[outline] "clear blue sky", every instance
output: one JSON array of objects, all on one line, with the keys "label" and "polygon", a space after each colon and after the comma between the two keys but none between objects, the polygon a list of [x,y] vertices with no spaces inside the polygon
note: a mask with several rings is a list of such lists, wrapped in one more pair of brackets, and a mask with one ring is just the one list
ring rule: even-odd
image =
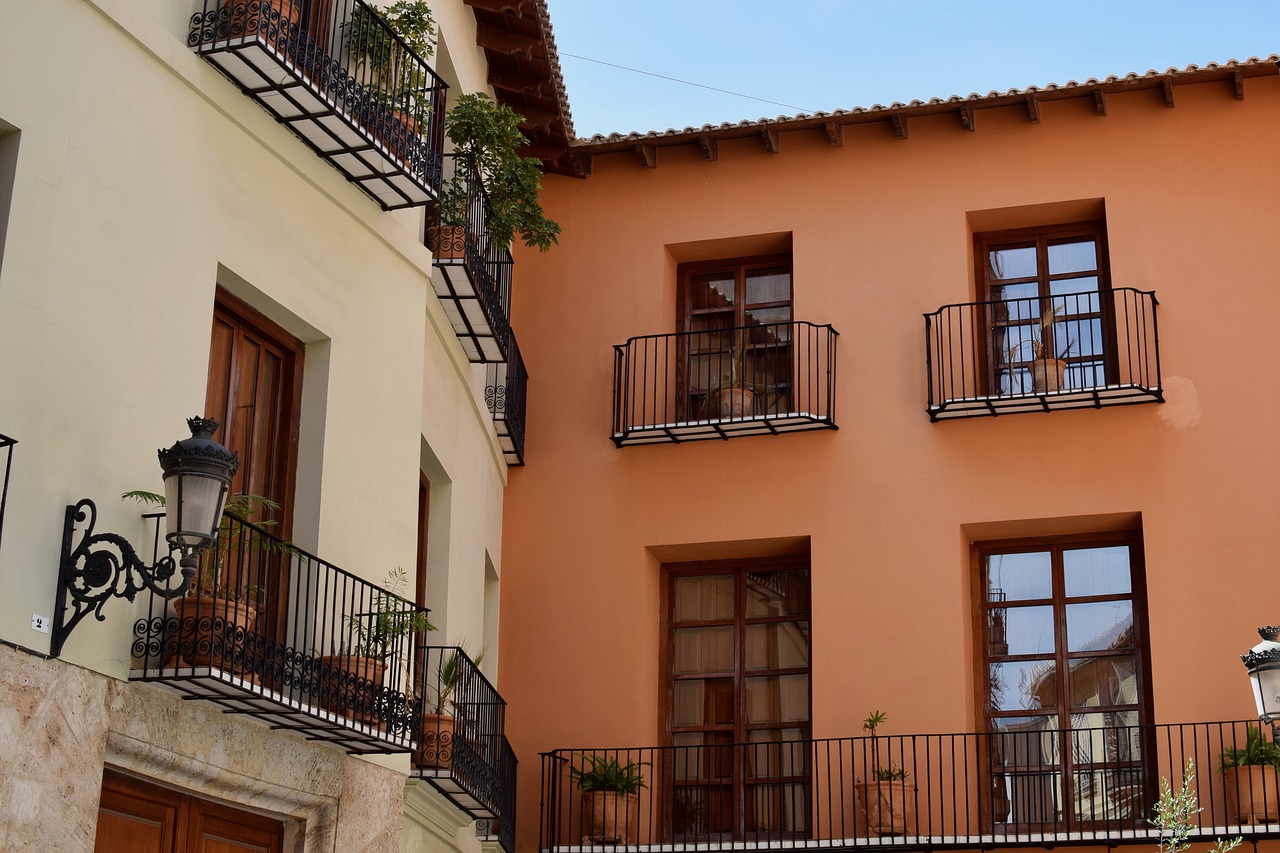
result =
[{"label": "clear blue sky", "polygon": [[[1280,53],[1280,0],[1078,0],[1069,4],[1028,0],[682,0],[548,0],[577,134],[656,130],[930,98],[1102,77]],[[599,65],[566,54],[586,57],[791,105],[768,104]]]}]

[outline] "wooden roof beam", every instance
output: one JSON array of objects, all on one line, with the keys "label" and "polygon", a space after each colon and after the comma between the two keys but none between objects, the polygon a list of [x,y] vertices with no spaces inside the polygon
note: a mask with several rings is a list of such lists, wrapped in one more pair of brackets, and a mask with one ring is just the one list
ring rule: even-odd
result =
[{"label": "wooden roof beam", "polygon": [[844,137],[845,125],[834,122],[825,122],[824,127],[828,141],[831,146],[840,147],[844,146]]},{"label": "wooden roof beam", "polygon": [[465,5],[485,11],[496,13],[536,19],[537,15],[536,4],[531,0],[463,0]]},{"label": "wooden roof beam", "polygon": [[891,118],[894,131],[897,137],[904,140],[908,138],[908,121],[907,117],[899,114],[893,114]]},{"label": "wooden roof beam", "polygon": [[483,48],[507,55],[518,54],[531,61],[534,57],[534,51],[541,46],[541,41],[538,37],[504,30],[494,26],[478,23],[476,39],[478,45]]},{"label": "wooden roof beam", "polygon": [[1040,124],[1040,106],[1038,98],[1034,96],[1030,96],[1026,99],[1029,120],[1035,124]]},{"label": "wooden roof beam", "polygon": [[572,168],[575,175],[579,177],[589,177],[592,173],[592,156],[588,154],[570,153],[570,159]]},{"label": "wooden roof beam", "polygon": [[702,135],[698,137],[698,143],[704,160],[711,161],[716,161],[718,158],[718,140],[708,135]]},{"label": "wooden roof beam", "polygon": [[775,154],[780,153],[780,133],[776,129],[768,128],[763,128],[761,132],[762,139],[766,152]]},{"label": "wooden roof beam", "polygon": [[558,115],[553,111],[530,105],[523,105],[512,108],[524,118],[524,123],[527,127],[549,133],[552,125],[558,119]]},{"label": "wooden roof beam", "polygon": [[1105,95],[1101,89],[1094,90],[1095,109],[1098,116],[1106,116],[1107,112],[1106,108]]},{"label": "wooden roof beam", "polygon": [[651,144],[636,144],[635,149],[636,153],[642,165],[648,168],[657,168],[657,150],[655,146]]},{"label": "wooden roof beam", "polygon": [[1244,76],[1238,69],[1233,73],[1234,95],[1236,100],[1244,100]]},{"label": "wooden roof beam", "polygon": [[976,128],[974,110],[972,105],[965,105],[960,107],[959,112],[959,117],[963,128],[967,131],[974,132]]},{"label": "wooden roof beam", "polygon": [[1163,82],[1163,89],[1164,101],[1166,108],[1172,108],[1175,106],[1174,95],[1174,90],[1172,81],[1166,78]]},{"label": "wooden roof beam", "polygon": [[549,79],[506,71],[491,71],[488,77],[488,82],[497,89],[512,92],[531,95],[538,98],[550,97],[550,90],[551,84]]}]

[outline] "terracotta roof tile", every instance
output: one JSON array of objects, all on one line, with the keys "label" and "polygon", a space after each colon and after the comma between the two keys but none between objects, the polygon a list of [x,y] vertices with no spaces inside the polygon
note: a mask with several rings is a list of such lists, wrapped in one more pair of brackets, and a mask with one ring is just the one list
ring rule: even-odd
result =
[{"label": "terracotta roof tile", "polygon": [[854,117],[887,117],[893,113],[930,112],[951,104],[998,106],[1015,99],[1048,94],[1058,97],[1080,97],[1096,90],[1112,91],[1135,85],[1148,87],[1166,78],[1174,82],[1194,82],[1196,78],[1210,79],[1238,69],[1255,70],[1255,77],[1267,72],[1266,66],[1280,64],[1280,55],[1273,54],[1264,58],[1252,57],[1242,61],[1233,59],[1223,63],[1209,63],[1203,66],[1192,64],[1183,69],[1169,68],[1164,71],[1149,70],[1141,74],[1132,72],[1121,77],[1113,75],[1103,79],[1089,78],[1083,82],[1071,80],[1063,84],[1051,83],[1003,92],[990,91],[986,94],[972,93],[966,96],[954,94],[946,98],[932,98],[927,101],[916,100],[852,108],[742,121],[658,131],[600,134],[573,140],[573,147],[590,153],[600,147],[665,139],[673,145],[678,141],[692,141],[699,136],[762,128],[803,130],[818,121]]}]

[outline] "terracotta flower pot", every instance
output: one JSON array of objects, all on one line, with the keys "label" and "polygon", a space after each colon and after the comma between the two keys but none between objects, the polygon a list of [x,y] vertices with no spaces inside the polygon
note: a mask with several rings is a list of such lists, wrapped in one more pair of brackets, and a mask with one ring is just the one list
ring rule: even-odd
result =
[{"label": "terracotta flower pot", "polygon": [[233,36],[258,36],[262,28],[271,26],[275,21],[275,13],[279,13],[279,21],[297,25],[301,16],[303,0],[224,0],[222,8],[228,10],[231,18]]},{"label": "terracotta flower pot", "polygon": [[166,646],[170,657],[176,655],[180,660],[177,665],[201,668],[213,666],[230,670],[236,675],[246,675],[246,649],[251,637],[257,613],[246,604],[212,596],[190,596],[175,600],[172,605],[177,617],[170,627],[170,636]]},{"label": "terracotta flower pot", "polygon": [[447,768],[451,766],[453,755],[455,732],[455,718],[447,715],[428,714],[423,716],[418,734],[418,750],[414,755],[414,761],[419,767],[430,768]]},{"label": "terracotta flower pot", "polygon": [[450,225],[428,225],[426,239],[427,246],[438,260],[459,260],[464,258],[465,254],[466,230],[464,226]]},{"label": "terracotta flower pot", "polygon": [[1059,359],[1035,359],[1028,365],[1032,378],[1033,389],[1035,393],[1043,393],[1061,390],[1065,374],[1066,362]]},{"label": "terracotta flower pot", "polygon": [[602,843],[635,843],[639,824],[638,810],[639,806],[639,794],[622,794],[612,791],[584,791],[582,795],[583,844]]},{"label": "terracotta flower pot", "polygon": [[378,704],[378,694],[382,687],[386,663],[379,659],[353,655],[320,656],[320,677],[318,703],[322,708],[362,723],[375,724],[379,723]]},{"label": "terracotta flower pot", "polygon": [[865,819],[867,834],[882,835],[906,835],[914,825],[915,798],[913,790],[903,781],[875,781],[855,783],[858,814]]},{"label": "terracotta flower pot", "polygon": [[747,389],[732,387],[723,389],[717,393],[718,418],[724,419],[749,417],[753,414],[754,400],[754,391]]},{"label": "terracotta flower pot", "polygon": [[1276,823],[1280,818],[1278,791],[1280,778],[1275,767],[1267,765],[1249,765],[1224,769],[1222,775],[1225,791],[1226,818],[1229,824],[1250,825]]}]

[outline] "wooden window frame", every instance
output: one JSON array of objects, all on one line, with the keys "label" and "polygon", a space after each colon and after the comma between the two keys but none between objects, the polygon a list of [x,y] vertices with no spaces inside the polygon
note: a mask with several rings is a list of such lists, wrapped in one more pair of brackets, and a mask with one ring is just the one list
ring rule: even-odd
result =
[{"label": "wooden window frame", "polygon": [[[984,309],[979,313],[983,326],[978,337],[978,362],[986,367],[982,374],[985,385],[985,393],[992,396],[1000,395],[999,372],[1005,367],[1004,354],[992,345],[995,330],[1004,322],[995,316],[992,289],[1006,283],[994,281],[988,258],[993,249],[1029,244],[1035,245],[1037,260],[1037,290],[1042,307],[1050,297],[1050,281],[1089,277],[1091,272],[1050,275],[1047,254],[1048,244],[1074,237],[1090,236],[1095,240],[1096,271],[1091,273],[1098,277],[1099,311],[1103,338],[1101,356],[1103,375],[1101,386],[1111,382],[1117,374],[1117,346],[1113,307],[1108,296],[1112,290],[1106,222],[1102,218],[1067,223],[980,232],[974,232],[974,264],[978,301],[984,303]],[[1068,363],[1100,360],[1078,354],[1064,358]],[[1004,396],[1020,396],[1031,392],[1024,392]],[[1091,317],[1092,313],[1072,316]]]},{"label": "wooden window frame", "polygon": [[[674,726],[675,683],[682,679],[675,674],[675,628],[734,626],[734,667],[730,675],[734,683],[734,718],[732,744],[747,743],[748,732],[791,729],[802,729],[804,740],[812,740],[813,671],[811,559],[807,554],[773,557],[732,559],[663,564],[660,609],[661,652],[663,685],[660,694],[660,715],[663,722],[662,743],[664,747],[673,748],[675,734],[717,731],[716,725]],[[810,625],[809,662],[807,667],[749,671],[751,676],[805,674],[808,678],[808,721],[748,724],[746,702],[746,629],[748,625],[804,621]],[[810,579],[810,595],[803,615],[790,614],[774,617],[747,617],[745,579],[752,571],[804,570]],[[734,615],[733,619],[676,621],[674,587],[677,577],[735,574]],[[749,840],[754,833],[745,830],[747,784],[743,762],[735,759],[730,784],[733,798],[734,828],[730,833],[685,834],[674,832],[674,750],[668,749],[673,759],[661,762],[662,792],[656,796],[661,811],[663,831],[669,840]],[[806,832],[794,835],[803,838],[811,828],[813,792],[808,772],[799,777],[757,777],[775,784],[806,784]],[[719,677],[714,673],[701,673],[686,677],[691,680]],[[769,838],[776,841],[777,833],[770,833]]]},{"label": "wooden window frame", "polygon": [[[787,308],[787,323],[795,323],[793,253],[784,252],[679,263],[677,267],[676,329],[680,332],[677,343],[677,364],[681,366],[676,377],[677,410],[681,421],[695,420],[710,413],[704,411],[703,395],[691,387],[691,359],[701,354],[692,348],[692,322],[695,317],[722,314],[727,308],[697,309],[693,307],[693,278],[721,272],[735,281],[735,296],[732,308],[734,317],[732,328],[747,327],[747,310]],[[788,277],[790,298],[784,301],[774,301],[746,304],[746,279],[750,272],[784,268]],[[786,395],[794,395],[794,377],[788,377],[784,383]],[[794,353],[788,359],[788,365],[794,357]]]},{"label": "wooden window frame", "polygon": [[[1142,738],[1138,763],[1145,769],[1153,767],[1155,756],[1153,734],[1150,725],[1153,720],[1146,571],[1141,531],[1119,531],[1089,534],[1076,534],[982,541],[973,544],[974,569],[972,573],[973,631],[977,647],[974,657],[975,713],[983,732],[995,733],[991,720],[1006,717],[1042,716],[1047,714],[1016,710],[992,712],[990,701],[990,664],[1001,661],[1052,657],[1059,676],[1058,705],[1053,710],[1059,721],[1058,731],[1072,731],[1070,688],[1064,677],[1071,659],[1115,656],[1107,650],[1068,651],[1065,612],[1067,604],[1128,600],[1132,603],[1137,702],[1130,706],[1098,706],[1102,708],[1136,708]],[[1015,607],[1052,606],[1055,626],[1054,649],[1051,655],[991,655],[992,612],[1003,608],[1000,603],[988,599],[986,559],[994,555],[1050,551],[1051,555],[1051,598],[1018,600]],[[1121,545],[1129,547],[1130,594],[1105,594],[1067,597],[1064,590],[1062,552],[1068,550]],[[1072,804],[1072,755],[1060,745],[1063,803]],[[1082,820],[1066,812],[1060,822],[1072,831],[1082,828],[1115,829],[1117,821]],[[1143,807],[1133,818],[1134,826],[1141,825],[1147,806],[1155,803],[1155,773],[1144,772]],[[986,784],[980,806],[982,823],[990,829],[993,825],[992,785]],[[1019,824],[1001,823],[1009,831],[1042,831],[1043,823]],[[993,779],[989,754],[981,755],[981,778]]]},{"label": "wooden window frame", "polygon": [[[274,470],[270,476],[273,482],[280,484],[280,516],[271,533],[287,540],[291,537],[297,473],[297,453],[300,427],[305,343],[248,303],[219,286],[216,291],[213,320],[216,325],[221,315],[260,336],[263,343],[277,351],[282,361],[282,385],[277,396],[284,414],[284,435],[276,438],[282,451],[274,460]],[[223,443],[229,445],[228,426],[233,423],[232,409],[235,404],[235,395],[229,391],[226,404],[221,411],[212,411],[212,401],[207,398],[214,384],[213,371],[215,366],[211,355],[206,396],[207,416],[218,420]],[[236,389],[239,378],[238,359],[232,358],[227,384],[229,389]]]}]

